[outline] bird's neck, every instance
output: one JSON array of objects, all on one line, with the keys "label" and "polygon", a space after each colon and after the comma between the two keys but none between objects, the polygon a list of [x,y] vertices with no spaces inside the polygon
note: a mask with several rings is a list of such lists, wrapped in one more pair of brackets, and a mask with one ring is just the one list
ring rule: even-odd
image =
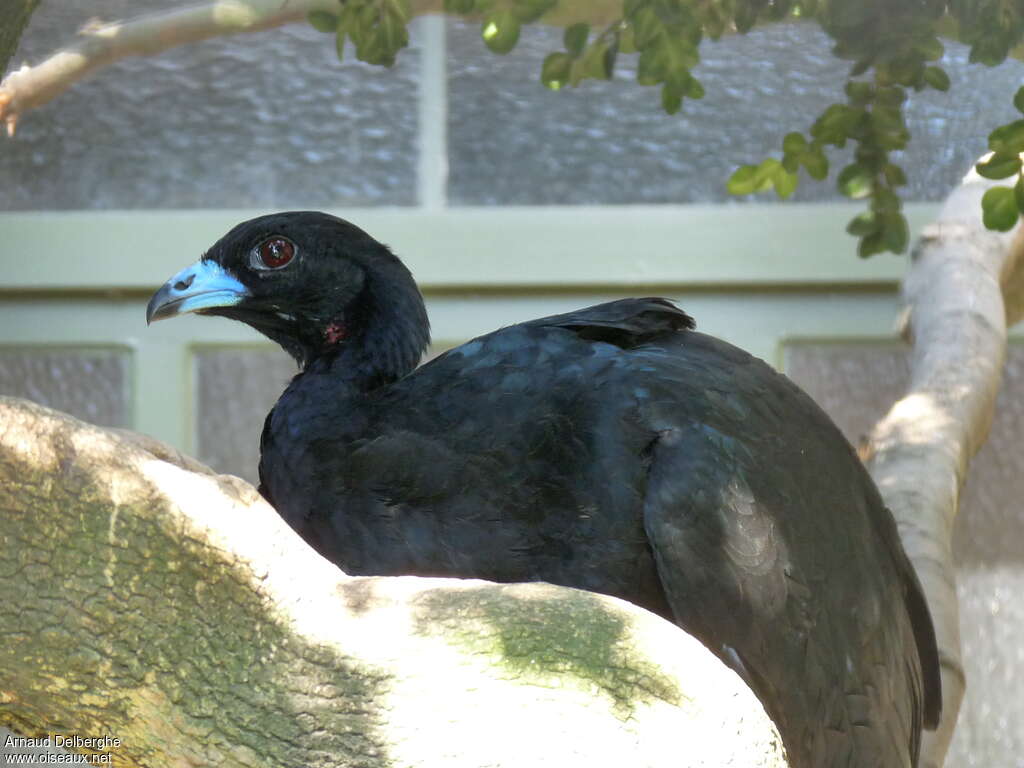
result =
[{"label": "bird's neck", "polygon": [[340,386],[354,393],[370,391],[389,384],[405,376],[415,368],[429,342],[429,324],[422,296],[412,280],[395,280],[393,276],[371,276],[359,303],[348,312],[341,312],[321,325],[317,345],[305,344],[306,360],[299,362],[305,372],[327,374]]}]

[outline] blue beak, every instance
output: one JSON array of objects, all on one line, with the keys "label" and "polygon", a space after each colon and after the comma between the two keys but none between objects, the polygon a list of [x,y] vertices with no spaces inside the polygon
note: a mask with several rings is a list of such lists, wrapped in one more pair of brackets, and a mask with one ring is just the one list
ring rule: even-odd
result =
[{"label": "blue beak", "polygon": [[214,261],[200,260],[170,278],[152,297],[147,307],[147,323],[179,315],[213,308],[234,306],[250,296],[248,289],[232,275]]}]

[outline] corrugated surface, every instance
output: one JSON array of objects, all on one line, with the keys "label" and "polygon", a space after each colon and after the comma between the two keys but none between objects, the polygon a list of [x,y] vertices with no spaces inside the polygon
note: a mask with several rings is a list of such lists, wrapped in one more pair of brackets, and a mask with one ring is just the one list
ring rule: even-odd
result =
[{"label": "corrugated surface", "polygon": [[128,369],[129,353],[119,351],[33,348],[0,348],[0,394],[25,398],[68,413],[82,420],[102,426],[127,427],[130,423],[130,385]]},{"label": "corrugated surface", "polygon": [[[846,100],[842,90],[849,65],[830,56],[831,43],[816,25],[776,25],[701,45],[702,62],[693,72],[707,89],[705,99],[685,102],[681,112],[671,117],[660,111],[660,90],[635,85],[635,57],[621,57],[615,82],[588,81],[576,89],[549,92],[538,81],[544,55],[562,49],[561,30],[544,27],[525,29],[516,50],[504,57],[491,54],[479,40],[479,24],[449,23],[449,82],[450,200],[463,205],[710,202],[730,200],[724,184],[736,167],[780,152],[782,137],[791,130],[806,130],[829,102]],[[1010,99],[1024,77],[1024,65],[1015,60],[995,69],[967,65],[965,46],[950,43],[944,64],[954,82],[950,94],[928,91],[912,95],[909,110],[912,144],[903,161],[910,175],[907,200],[941,200],[986,147],[987,133],[1000,121],[1017,118]],[[796,193],[795,200],[844,200],[832,183],[806,183]],[[844,164],[848,151],[833,156],[833,175]]]},{"label": "corrugated surface", "polygon": [[[947,765],[957,767],[1024,766],[1024,663],[1024,600],[1024,504],[1024,463],[1021,459],[1020,436],[1024,430],[1024,345],[1012,345],[990,437],[971,466],[955,528],[954,551],[957,564],[964,665],[967,677],[967,691]],[[793,344],[786,348],[786,372],[824,407],[851,440],[857,441],[905,390],[910,376],[905,348],[896,345],[822,344]]]},{"label": "corrugated surface", "polygon": [[[125,59],[23,118],[14,142],[4,141],[0,156],[0,209],[16,210],[269,207],[282,208],[416,203],[418,51],[405,50],[393,70],[337,60],[332,38],[300,23],[282,28],[188,45],[154,57]],[[92,14],[108,21],[168,7],[166,0],[109,0],[41,3],[11,64],[36,63],[68,40],[79,25]]]}]

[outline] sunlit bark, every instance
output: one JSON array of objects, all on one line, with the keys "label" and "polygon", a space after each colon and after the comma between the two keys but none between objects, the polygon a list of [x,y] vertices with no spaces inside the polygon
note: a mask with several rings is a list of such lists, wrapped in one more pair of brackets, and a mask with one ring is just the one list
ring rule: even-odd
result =
[{"label": "sunlit bark", "polygon": [[972,171],[948,198],[937,220],[924,230],[902,287],[906,307],[903,335],[913,345],[910,389],[875,427],[869,441],[870,468],[886,502],[897,518],[903,542],[922,580],[936,627],[942,664],[943,716],[939,731],[926,734],[921,768],[936,768],[944,763],[965,689],[960,647],[959,619],[952,552],[953,521],[958,510],[960,493],[970,462],[988,436],[1005,359],[1007,327],[1020,319],[1024,284],[1024,239],[1020,226],[1008,235],[986,230],[981,219],[981,195],[993,184]]}]

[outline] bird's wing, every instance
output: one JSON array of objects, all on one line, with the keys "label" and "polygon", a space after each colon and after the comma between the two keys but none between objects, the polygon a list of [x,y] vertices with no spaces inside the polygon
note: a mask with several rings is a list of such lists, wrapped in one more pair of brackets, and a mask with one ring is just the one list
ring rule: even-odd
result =
[{"label": "bird's wing", "polygon": [[[668,599],[678,622],[700,638],[748,638],[755,648],[765,620],[777,622],[785,610],[792,586],[787,581],[788,555],[783,541],[778,537],[773,512],[754,495],[736,452],[744,448],[735,439],[708,426],[696,424],[662,429],[650,450],[650,466],[644,504],[644,522]],[[739,649],[727,643],[714,649],[751,683],[752,671],[738,661]]]},{"label": "bird's wing", "polygon": [[846,765],[844,755],[855,755],[860,764],[899,765],[917,751],[916,734],[927,715],[929,694],[920,669],[934,663],[919,635],[931,626],[920,595],[890,517],[863,467],[831,421],[804,393],[765,364],[696,332],[678,340],[687,352],[675,354],[678,365],[661,367],[663,388],[654,386],[641,407],[643,421],[656,436],[650,448],[643,520],[668,600],[679,623],[704,641],[746,677],[784,733],[803,734],[804,743],[786,743],[798,765]]},{"label": "bird's wing", "polygon": [[610,343],[625,349],[630,348],[667,334],[695,328],[695,324],[692,318],[666,299],[654,297],[625,299],[606,303],[569,313],[542,318],[522,324],[528,327],[560,327],[574,331],[582,338]]}]

